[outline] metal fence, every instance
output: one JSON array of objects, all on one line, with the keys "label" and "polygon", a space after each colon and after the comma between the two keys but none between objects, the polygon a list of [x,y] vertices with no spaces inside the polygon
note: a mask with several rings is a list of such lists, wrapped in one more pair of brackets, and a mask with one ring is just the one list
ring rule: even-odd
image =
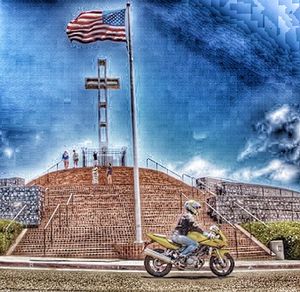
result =
[{"label": "metal fence", "polygon": [[[102,147],[104,148],[96,149],[82,148],[81,154],[82,158],[82,167],[96,166],[107,166],[110,162],[112,166],[126,166],[127,164],[127,149],[126,147],[118,148],[112,148]],[[94,159],[97,158],[96,160]]]}]

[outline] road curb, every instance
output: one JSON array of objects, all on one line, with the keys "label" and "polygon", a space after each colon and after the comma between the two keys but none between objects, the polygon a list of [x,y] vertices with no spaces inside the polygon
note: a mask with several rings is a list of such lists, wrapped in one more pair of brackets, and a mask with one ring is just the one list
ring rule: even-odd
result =
[{"label": "road curb", "polygon": [[[87,262],[53,261],[37,261],[33,260],[25,261],[0,261],[0,268],[38,268],[61,269],[96,270],[111,270],[144,271],[144,267],[142,262],[139,264],[121,263],[123,264],[104,262],[106,263],[96,262]],[[264,262],[260,264],[254,263],[249,262],[249,264],[242,264],[236,263],[235,270],[261,270],[272,269],[276,270],[287,269],[300,269],[300,262],[295,263],[291,262],[291,263],[269,263]],[[207,262],[206,265],[200,270],[204,271],[208,271],[209,269]]]}]

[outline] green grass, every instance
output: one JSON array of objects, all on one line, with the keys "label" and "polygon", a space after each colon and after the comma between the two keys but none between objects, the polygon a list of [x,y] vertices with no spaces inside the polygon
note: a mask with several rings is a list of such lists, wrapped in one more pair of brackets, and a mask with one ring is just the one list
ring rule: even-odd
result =
[{"label": "green grass", "polygon": [[23,228],[21,224],[17,222],[13,222],[12,224],[8,229],[6,234],[5,231],[5,230],[8,225],[11,221],[9,220],[0,219],[0,255],[4,255],[16,238],[19,235]]},{"label": "green grass", "polygon": [[245,229],[251,233],[259,240],[268,247],[269,242],[273,240],[283,240],[284,246],[285,255],[286,259],[295,259],[300,260],[300,222],[281,222],[267,223],[266,222],[267,226],[265,226],[261,223],[257,222],[250,223],[246,223],[242,225]]}]

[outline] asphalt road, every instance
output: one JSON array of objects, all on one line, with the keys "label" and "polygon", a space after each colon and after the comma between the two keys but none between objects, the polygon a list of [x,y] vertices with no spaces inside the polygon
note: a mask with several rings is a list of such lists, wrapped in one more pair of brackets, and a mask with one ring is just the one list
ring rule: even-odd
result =
[{"label": "asphalt road", "polygon": [[41,270],[6,269],[0,269],[0,291],[123,291],[188,291],[212,291],[216,292],[233,291],[251,291],[259,292],[272,291],[281,292],[300,291],[300,270],[276,271],[257,271],[235,272],[227,278],[218,278],[209,272],[192,273],[184,272],[174,272],[164,278],[154,278],[143,272],[120,272],[82,271]]}]

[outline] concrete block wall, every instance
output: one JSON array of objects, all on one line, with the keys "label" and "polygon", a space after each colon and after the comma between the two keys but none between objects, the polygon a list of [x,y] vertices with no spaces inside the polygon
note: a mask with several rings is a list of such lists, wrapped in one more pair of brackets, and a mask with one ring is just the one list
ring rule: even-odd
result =
[{"label": "concrete block wall", "polygon": [[30,226],[36,226],[40,224],[41,220],[41,216],[44,193],[43,188],[36,186],[29,187],[21,186],[11,186],[9,187],[0,187],[0,218],[5,219],[13,219],[18,213],[25,204],[26,206],[18,218],[17,221],[25,225]]},{"label": "concrete block wall", "polygon": [[[300,196],[290,197],[255,196],[253,195],[223,195],[209,198],[209,203],[220,213],[233,222],[239,223],[256,220],[244,210],[238,207],[235,203],[236,202],[259,219],[266,222],[283,221],[300,221]],[[211,212],[212,216],[218,217],[217,216]]]},{"label": "concrete block wall", "polygon": [[250,196],[259,197],[257,196],[266,197],[295,197],[300,196],[300,192],[288,189],[276,187],[265,185],[254,184],[233,182],[224,180],[207,177],[197,179],[197,186],[203,189],[207,189],[213,192],[218,195],[237,195]]},{"label": "concrete block wall", "polygon": [[[279,221],[300,221],[300,193],[296,191],[274,187],[261,185],[236,183],[206,178],[202,178],[201,181],[204,182],[207,187],[216,194],[216,197],[211,197],[208,202],[220,213],[232,221],[238,223],[239,223],[254,219],[246,211],[238,207],[235,203],[237,203],[259,219],[266,222]],[[212,211],[210,215],[217,217]]]}]

